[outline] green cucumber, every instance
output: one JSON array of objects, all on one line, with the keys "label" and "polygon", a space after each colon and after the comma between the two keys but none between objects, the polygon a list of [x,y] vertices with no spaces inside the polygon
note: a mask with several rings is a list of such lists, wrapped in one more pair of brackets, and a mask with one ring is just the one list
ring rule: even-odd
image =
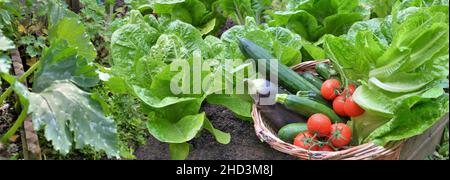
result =
[{"label": "green cucumber", "polygon": [[337,72],[328,65],[329,64],[324,63],[320,63],[315,66],[315,68],[316,72],[320,75],[325,79],[329,79],[333,76],[337,75]]},{"label": "green cucumber", "polygon": [[307,124],[303,122],[298,122],[300,123],[294,123],[288,124],[282,127],[278,132],[278,137],[282,140],[289,143],[293,143],[294,138],[300,133],[308,130],[307,128]]},{"label": "green cucumber", "polygon": [[317,88],[320,89],[323,83],[323,81],[319,78],[308,72],[306,72],[302,74],[302,77],[308,81],[312,84]]},{"label": "green cucumber", "polygon": [[282,94],[277,94],[276,96],[276,100],[277,102],[282,104],[288,109],[298,113],[304,116],[309,117],[314,114],[319,113],[321,113],[325,115],[331,119],[333,123],[343,122],[343,120],[330,108],[323,104],[310,99],[306,97],[302,97],[294,95]]},{"label": "green cucumber", "polygon": [[256,60],[261,64],[263,65],[267,72],[271,73],[278,72],[278,76],[279,84],[284,88],[292,93],[296,93],[298,91],[312,91],[320,95],[320,89],[315,86],[302,77],[297,73],[285,65],[277,61],[278,69],[269,65],[272,59],[276,59],[268,51],[252,42],[244,38],[240,38],[240,48],[243,54],[248,58]]},{"label": "green cucumber", "polygon": [[295,94],[300,97],[305,97],[315,101],[331,107],[329,103],[329,102],[324,99],[323,98],[322,96],[315,93],[316,92],[308,91],[299,91]]}]

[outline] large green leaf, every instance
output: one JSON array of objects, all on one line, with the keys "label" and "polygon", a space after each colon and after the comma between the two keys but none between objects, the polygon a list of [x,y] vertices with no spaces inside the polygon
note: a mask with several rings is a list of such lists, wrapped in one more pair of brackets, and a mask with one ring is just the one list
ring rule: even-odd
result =
[{"label": "large green leaf", "polygon": [[134,67],[136,61],[150,52],[149,50],[159,37],[159,34],[157,30],[151,27],[146,24],[126,24],[114,32],[111,38],[111,48],[113,68],[115,72],[126,77],[133,78],[132,68]]},{"label": "large green leaf", "polygon": [[170,154],[170,158],[173,160],[185,160],[187,157],[189,153],[190,148],[190,144],[186,143],[170,143],[169,146]]},{"label": "large green leaf", "polygon": [[230,142],[231,138],[230,134],[228,133],[223,132],[213,127],[213,125],[208,118],[205,118],[203,127],[211,133],[219,143],[224,144],[228,144]]},{"label": "large green leaf", "polygon": [[49,39],[52,45],[56,41],[63,40],[67,41],[70,46],[76,47],[78,51],[78,55],[88,59],[89,61],[93,61],[96,57],[97,53],[95,47],[91,42],[89,37],[86,33],[84,25],[76,18],[64,18],[59,21],[55,26],[50,29],[49,35]]},{"label": "large green leaf", "polygon": [[215,94],[214,94],[207,96],[207,102],[211,104],[223,105],[232,111],[239,116],[249,118],[251,117],[251,113],[252,103],[244,100],[243,98],[238,95]]},{"label": "large green leaf", "polygon": [[367,8],[360,4],[359,0],[296,0],[288,2],[287,11],[277,11],[271,14],[273,18],[273,21],[269,23],[272,25],[285,27],[299,34],[308,41],[315,42],[319,40],[322,36],[326,34],[341,35],[346,33],[355,22],[369,18],[369,12]]},{"label": "large green leaf", "polygon": [[166,119],[158,117],[160,115],[154,114],[150,115],[150,119],[147,123],[147,127],[150,133],[157,139],[162,142],[173,143],[183,143],[190,140],[194,138],[198,132],[202,129],[205,117],[205,113],[201,113],[196,115],[189,115],[184,117],[176,122],[172,122]]},{"label": "large green leaf", "polygon": [[137,96],[141,100],[149,106],[150,106],[154,108],[161,108],[176,104],[182,102],[191,101],[196,100],[196,98],[192,98],[186,97],[185,98],[181,97],[165,97],[164,99],[160,99],[153,95],[151,91],[137,86],[133,86],[134,92]]},{"label": "large green leaf", "polygon": [[449,110],[449,99],[448,95],[444,95],[432,101],[425,101],[417,104],[410,109],[403,109],[391,120],[387,123],[378,128],[369,136],[368,140],[372,140],[376,143],[382,145],[386,144],[387,142],[399,140],[421,134],[442,118]]},{"label": "large green leaf", "polygon": [[11,67],[11,61],[9,57],[0,53],[0,73],[3,73],[8,74]]},{"label": "large green leaf", "polygon": [[1,29],[0,32],[0,51],[4,51],[9,50],[15,48],[14,43],[8,38],[2,34]]},{"label": "large green leaf", "polygon": [[74,144],[78,150],[87,145],[91,146],[97,150],[104,150],[108,156],[119,157],[119,152],[116,126],[113,120],[107,117],[102,113],[102,109],[99,103],[91,99],[90,94],[81,90],[71,82],[65,80],[61,81],[55,81],[47,88],[40,92],[30,93],[29,97],[30,101],[30,108],[29,112],[33,115],[33,126],[36,131],[44,128],[45,138],[51,141],[54,148],[63,154],[67,154],[71,149]]},{"label": "large green leaf", "polygon": [[96,72],[96,68],[91,63],[91,62],[82,56],[78,56],[79,51],[74,47],[70,47],[66,41],[58,39],[60,40],[54,40],[50,48],[45,50],[41,59],[41,65],[37,70],[34,77],[33,90],[35,92],[40,92],[50,86],[53,82],[57,80],[70,80],[79,86],[85,88],[92,87],[96,85],[99,80],[98,75]]}]

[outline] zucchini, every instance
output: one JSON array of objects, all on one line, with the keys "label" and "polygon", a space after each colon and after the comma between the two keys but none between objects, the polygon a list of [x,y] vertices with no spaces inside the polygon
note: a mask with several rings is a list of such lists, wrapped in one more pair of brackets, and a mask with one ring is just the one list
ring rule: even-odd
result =
[{"label": "zucchini", "polygon": [[310,99],[306,97],[302,97],[294,95],[282,94],[277,94],[276,96],[276,100],[277,102],[282,104],[288,109],[298,113],[301,115],[308,117],[316,113],[321,113],[329,117],[334,123],[343,122],[343,120],[330,108],[323,104]]},{"label": "zucchini", "polygon": [[327,106],[331,107],[329,103],[329,102],[324,99],[323,98],[322,96],[315,93],[311,91],[298,91],[296,95],[300,97],[305,97],[315,101],[323,104]]},{"label": "zucchini", "polygon": [[316,88],[321,89],[321,87],[323,83],[323,81],[319,78],[308,72],[306,72],[302,74],[302,77],[308,81],[316,87]]},{"label": "zucchini", "polygon": [[324,63],[320,63],[315,66],[315,68],[316,72],[320,75],[325,79],[329,79],[333,76],[337,75],[337,72],[328,65],[329,64]]},{"label": "zucchini", "polygon": [[308,130],[307,128],[307,124],[303,122],[299,122],[301,123],[294,123],[288,124],[282,127],[278,132],[278,137],[282,140],[289,143],[293,143],[294,138],[300,133]]},{"label": "zucchini", "polygon": [[270,65],[270,60],[275,59],[268,51],[252,42],[244,38],[240,38],[240,48],[243,54],[248,58],[256,60],[260,63],[257,64],[263,65],[267,72],[271,73],[278,72],[278,77],[279,83],[282,87],[286,89],[292,93],[296,93],[298,91],[312,91],[320,95],[320,89],[319,89],[302,77],[297,73],[278,61],[278,69],[276,69]]}]

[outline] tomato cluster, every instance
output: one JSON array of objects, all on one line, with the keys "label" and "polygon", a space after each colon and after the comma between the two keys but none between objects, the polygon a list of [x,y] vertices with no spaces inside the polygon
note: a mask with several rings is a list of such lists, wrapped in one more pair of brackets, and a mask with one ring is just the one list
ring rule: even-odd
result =
[{"label": "tomato cluster", "polygon": [[307,127],[308,131],[300,133],[295,137],[294,141],[294,145],[307,150],[318,151],[334,151],[337,149],[344,147],[348,145],[351,139],[351,131],[349,127],[344,123],[340,123],[332,124],[330,119],[326,115],[319,113],[311,115],[307,122]]},{"label": "tomato cluster", "polygon": [[341,85],[339,81],[335,79],[329,79],[324,82],[321,87],[321,91],[323,98],[332,101],[333,109],[338,115],[343,116],[356,117],[364,113],[364,109],[361,108],[357,103],[353,101],[353,97],[352,96],[356,88],[354,84],[347,85],[349,86],[342,91],[341,90]]}]

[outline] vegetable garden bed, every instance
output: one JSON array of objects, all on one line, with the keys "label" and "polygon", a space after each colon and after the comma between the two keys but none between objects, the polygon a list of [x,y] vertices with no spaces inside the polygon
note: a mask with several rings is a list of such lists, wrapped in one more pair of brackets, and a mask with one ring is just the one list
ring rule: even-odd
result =
[{"label": "vegetable garden bed", "polygon": [[449,5],[447,0],[170,0],[41,0],[0,0],[0,159],[268,159],[423,159],[427,158],[448,159],[448,149],[449,73]]}]

